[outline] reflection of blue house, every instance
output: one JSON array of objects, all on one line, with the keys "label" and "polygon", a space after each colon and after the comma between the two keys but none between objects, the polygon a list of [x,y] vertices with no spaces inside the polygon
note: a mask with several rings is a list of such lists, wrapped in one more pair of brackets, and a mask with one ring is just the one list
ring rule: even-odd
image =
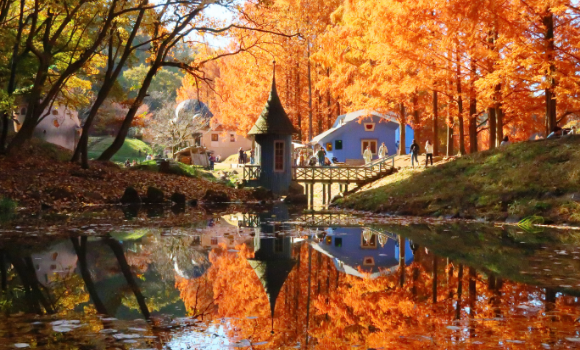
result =
[{"label": "reflection of blue house", "polygon": [[[399,141],[399,129],[400,125],[396,118],[389,115],[383,115],[365,110],[356,111],[338,117],[332,128],[319,135],[312,139],[311,144],[318,144],[325,148],[329,159],[335,157],[341,162],[345,162],[349,164],[363,164],[363,153],[368,144],[371,149],[376,160],[378,149],[383,141],[387,147],[389,155],[394,155],[397,151],[397,145]],[[406,153],[408,153],[414,136],[413,129],[407,124],[405,132],[406,133],[405,140]]]},{"label": "reflection of blue house", "polygon": [[[337,270],[356,276],[363,277],[359,271],[359,267],[364,271],[370,273],[372,279],[382,274],[396,271],[399,263],[399,247],[398,236],[369,229],[357,228],[338,228],[334,229],[329,229],[324,241],[319,243],[313,243],[313,248],[333,259]],[[413,260],[413,254],[409,241],[405,239],[405,264],[410,264]]]}]

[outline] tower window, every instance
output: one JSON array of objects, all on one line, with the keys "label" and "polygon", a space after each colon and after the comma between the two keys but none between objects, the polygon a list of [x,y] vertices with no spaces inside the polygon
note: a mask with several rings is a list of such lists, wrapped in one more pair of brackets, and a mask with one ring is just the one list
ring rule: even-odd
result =
[{"label": "tower window", "polygon": [[285,145],[284,141],[275,141],[274,144],[274,171],[279,172],[283,172],[284,170],[284,149]]}]

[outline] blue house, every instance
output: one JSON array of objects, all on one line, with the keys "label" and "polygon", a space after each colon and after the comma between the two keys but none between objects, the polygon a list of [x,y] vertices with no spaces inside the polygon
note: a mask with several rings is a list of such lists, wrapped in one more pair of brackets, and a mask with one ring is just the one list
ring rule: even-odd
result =
[{"label": "blue house", "polygon": [[[383,274],[389,274],[395,271],[399,265],[399,243],[398,236],[387,232],[381,232],[366,228],[337,228],[328,230],[323,242],[317,243],[311,243],[314,249],[332,258],[338,270],[351,275],[362,277],[363,275],[359,269],[366,273],[369,273],[371,278],[375,278]],[[405,239],[405,265],[412,263],[414,259],[414,255],[410,241]]]},{"label": "blue house", "polygon": [[[397,153],[397,146],[400,140],[399,123],[395,117],[388,115],[383,115],[373,111],[362,110],[338,116],[332,128],[313,138],[310,145],[320,145],[326,150],[328,159],[335,157],[341,162],[354,165],[364,164],[363,153],[367,146],[370,146],[374,160],[378,157],[377,153],[380,145],[384,142],[388,150],[388,155],[393,155]],[[405,145],[406,153],[409,153],[410,148],[414,135],[413,129],[408,125],[406,125],[405,134]]]}]

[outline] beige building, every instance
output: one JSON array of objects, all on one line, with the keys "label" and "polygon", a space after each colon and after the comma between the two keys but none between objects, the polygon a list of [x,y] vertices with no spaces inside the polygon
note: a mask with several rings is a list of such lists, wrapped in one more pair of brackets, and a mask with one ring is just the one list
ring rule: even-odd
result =
[{"label": "beige building", "polygon": [[[54,106],[42,114],[43,118],[36,127],[34,132],[34,136],[49,142],[71,150],[74,150],[79,139],[82,129],[80,121],[78,117],[78,112],[62,106]],[[26,106],[21,106],[14,112],[14,131],[18,132],[25,118],[26,112]]]},{"label": "beige building", "polygon": [[249,139],[234,132],[224,130],[219,124],[217,127],[213,127],[206,131],[202,132],[200,139],[200,145],[206,147],[208,150],[213,151],[215,156],[219,156],[219,160],[223,160],[232,155],[238,153],[240,147],[245,151],[252,149],[252,141]]}]

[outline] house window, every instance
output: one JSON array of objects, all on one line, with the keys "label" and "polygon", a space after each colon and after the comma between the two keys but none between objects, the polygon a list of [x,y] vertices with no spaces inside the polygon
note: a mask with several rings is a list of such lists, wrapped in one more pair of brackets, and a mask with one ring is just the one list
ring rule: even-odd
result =
[{"label": "house window", "polygon": [[375,127],[375,123],[366,123],[362,124],[364,125],[364,130],[367,131],[371,132],[374,131]]},{"label": "house window", "polygon": [[275,141],[274,144],[274,171],[279,172],[283,172],[284,170],[284,145],[285,147],[284,141]]},{"label": "house window", "polygon": [[342,140],[335,140],[335,149],[338,150],[342,150],[343,148]]},{"label": "house window", "polygon": [[372,257],[365,257],[363,261],[363,265],[366,266],[373,266],[375,265],[374,258]]},{"label": "house window", "polygon": [[342,238],[338,237],[335,237],[334,242],[334,246],[337,247],[342,247]]},{"label": "house window", "polygon": [[218,240],[217,237],[211,237],[211,239],[210,244],[212,245],[216,245],[218,244]]},{"label": "house window", "polygon": [[376,139],[374,140],[365,139],[361,140],[361,154],[364,154],[365,149],[366,151],[367,146],[369,146],[373,155],[376,155],[377,151],[377,141]]},{"label": "house window", "polygon": [[330,142],[326,143],[326,151],[332,151],[333,147],[332,148],[332,144],[333,143]]},{"label": "house window", "polygon": [[211,141],[213,142],[217,142],[219,139],[219,135],[217,134],[211,134]]},{"label": "house window", "polygon": [[230,142],[235,142],[235,135],[234,134],[230,134]]}]

